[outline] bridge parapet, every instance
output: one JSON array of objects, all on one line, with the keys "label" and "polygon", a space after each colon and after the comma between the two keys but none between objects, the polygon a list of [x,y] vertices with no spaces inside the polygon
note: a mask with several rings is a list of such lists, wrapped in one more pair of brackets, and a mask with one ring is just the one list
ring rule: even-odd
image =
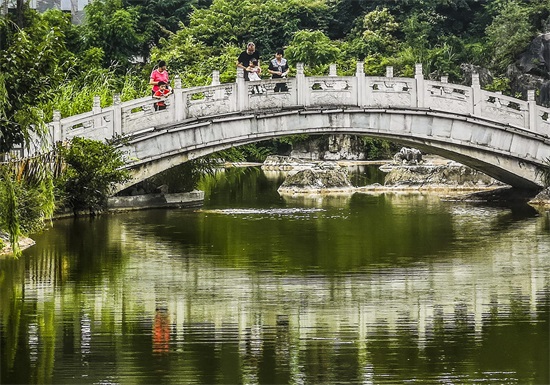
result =
[{"label": "bridge parapet", "polygon": [[536,105],[533,91],[529,93],[527,101],[480,89],[478,74],[474,74],[471,86],[450,84],[445,76],[441,81],[425,80],[422,74],[422,66],[417,64],[414,78],[394,77],[392,68],[388,66],[385,76],[366,77],[364,73],[363,62],[358,62],[355,76],[336,76],[336,65],[332,66],[328,76],[305,76],[303,66],[298,62],[296,78],[254,81],[244,81],[242,69],[238,69],[236,83],[219,84],[219,73],[214,72],[212,85],[182,89],[180,80],[176,79],[173,95],[168,96],[166,110],[154,111],[155,100],[149,96],[125,102],[115,101],[112,107],[99,108],[99,100],[95,101],[93,111],[61,119],[58,113],[54,114],[54,120],[50,125],[52,143],[78,136],[99,140],[107,139],[117,135],[128,136],[161,126],[222,115],[275,109],[319,107],[344,107],[431,110],[484,119],[546,137],[550,136],[550,109]]}]

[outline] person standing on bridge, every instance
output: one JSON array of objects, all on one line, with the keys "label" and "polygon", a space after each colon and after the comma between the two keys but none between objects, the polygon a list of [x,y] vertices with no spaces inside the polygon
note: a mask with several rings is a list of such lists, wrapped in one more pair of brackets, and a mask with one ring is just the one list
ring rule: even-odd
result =
[{"label": "person standing on bridge", "polygon": [[245,80],[249,80],[249,71],[248,69],[252,60],[256,59],[258,62],[257,66],[260,67],[260,57],[259,52],[255,50],[255,45],[253,42],[249,42],[245,51],[240,54],[237,60],[237,67],[242,68],[244,72],[244,76]]},{"label": "person standing on bridge", "polygon": [[[283,58],[284,52],[282,47],[275,52],[275,58],[270,61],[268,71],[272,75],[272,79],[277,79],[286,78],[289,70],[289,67],[286,59]],[[288,91],[287,83],[276,83],[274,90],[274,92],[284,92]]]},{"label": "person standing on bridge", "polygon": [[169,78],[165,61],[159,60],[157,68],[152,71],[149,84],[153,86],[152,89],[152,97],[159,89],[159,82],[163,82],[169,87]]}]

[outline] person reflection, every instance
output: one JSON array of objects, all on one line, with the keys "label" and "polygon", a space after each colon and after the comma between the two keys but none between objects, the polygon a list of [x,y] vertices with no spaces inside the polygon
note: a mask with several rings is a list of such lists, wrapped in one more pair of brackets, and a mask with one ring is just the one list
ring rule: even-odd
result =
[{"label": "person reflection", "polygon": [[153,328],[153,353],[166,353],[169,351],[170,331],[170,324],[168,312],[166,308],[161,307],[157,307],[155,315],[154,323]]}]

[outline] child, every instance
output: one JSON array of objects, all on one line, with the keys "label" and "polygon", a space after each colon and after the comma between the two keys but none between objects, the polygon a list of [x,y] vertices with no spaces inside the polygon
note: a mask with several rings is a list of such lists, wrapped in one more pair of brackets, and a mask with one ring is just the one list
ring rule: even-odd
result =
[{"label": "child", "polygon": [[[258,75],[261,73],[261,69],[258,65],[258,60],[256,59],[251,59],[249,66],[245,69],[248,73],[248,79],[251,81],[257,81],[261,80],[260,76]],[[260,93],[261,91],[259,86],[255,85],[252,90],[252,93]]]},{"label": "child", "polygon": [[163,99],[164,99],[169,95],[170,95],[172,91],[170,90],[165,82],[159,80],[158,85],[159,89],[155,92],[153,97],[160,100],[159,102],[155,103],[155,111],[159,110],[163,110],[166,109],[166,105]]}]

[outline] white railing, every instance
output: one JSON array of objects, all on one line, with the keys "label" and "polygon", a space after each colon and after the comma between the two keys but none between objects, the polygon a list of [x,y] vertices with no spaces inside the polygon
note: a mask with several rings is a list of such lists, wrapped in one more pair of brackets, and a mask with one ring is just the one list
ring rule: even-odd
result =
[{"label": "white railing", "polygon": [[394,77],[392,67],[388,67],[385,76],[375,77],[365,77],[363,63],[358,62],[355,76],[336,76],[336,65],[331,65],[329,76],[305,77],[302,63],[297,64],[297,74],[295,78],[254,81],[245,81],[242,70],[238,69],[236,83],[219,84],[219,72],[214,71],[212,85],[182,89],[180,79],[176,78],[173,95],[168,97],[166,110],[154,111],[154,98],[146,97],[122,103],[117,95],[112,106],[105,108],[99,107],[99,98],[95,97],[93,111],[61,119],[59,112],[54,112],[54,121],[50,124],[51,140],[55,142],[78,136],[101,140],[117,136],[127,136],[165,125],[189,122],[193,120],[243,112],[288,108],[329,107],[340,107],[430,110],[489,120],[545,137],[550,136],[550,109],[536,105],[534,91],[529,91],[527,101],[480,89],[479,75],[473,74],[471,86],[450,84],[445,76],[439,81],[425,80],[422,73],[422,66],[417,63],[414,78]]}]

